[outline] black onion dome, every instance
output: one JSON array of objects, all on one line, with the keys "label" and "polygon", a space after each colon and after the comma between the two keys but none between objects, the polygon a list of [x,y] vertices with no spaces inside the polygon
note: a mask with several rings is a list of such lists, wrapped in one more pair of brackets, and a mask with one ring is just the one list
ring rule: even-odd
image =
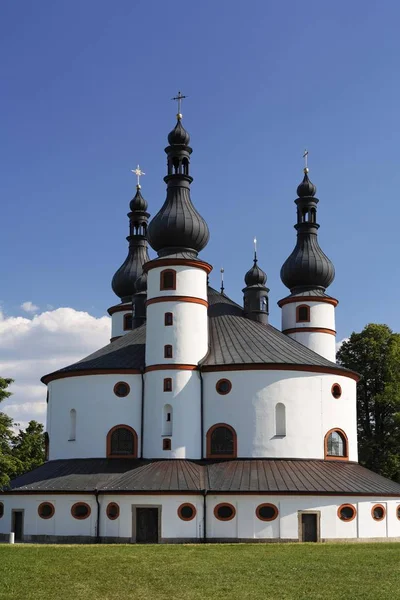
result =
[{"label": "black onion dome", "polygon": [[179,118],[173,130],[169,133],[168,138],[168,142],[171,146],[176,145],[189,145],[190,141],[190,136],[183,126]]},{"label": "black onion dome", "polygon": [[130,205],[130,210],[133,211],[137,211],[146,212],[148,207],[148,203],[147,202],[143,197],[141,193],[140,188],[141,187],[137,186],[137,191],[133,199],[131,200]]},{"label": "black onion dome", "polygon": [[145,240],[143,240],[142,244],[138,244],[130,248],[128,255],[124,262],[114,275],[112,281],[112,288],[115,294],[124,302],[129,302],[135,292],[135,281],[141,276],[143,268],[143,264],[149,260],[149,257]]},{"label": "black onion dome", "polygon": [[301,182],[297,188],[297,193],[299,198],[308,197],[314,197],[316,193],[317,189],[315,185],[311,182],[308,176],[308,171],[305,171],[304,177],[302,182]]},{"label": "black onion dome", "polygon": [[254,263],[252,268],[246,273],[245,278],[245,282],[247,286],[260,285],[265,286],[267,280],[267,276],[265,272],[259,267],[257,263],[257,259],[254,259]]},{"label": "black onion dome", "polygon": [[135,285],[135,289],[136,293],[143,293],[147,292],[147,273],[143,272],[141,276],[137,279]]},{"label": "black onion dome", "polygon": [[297,231],[297,242],[294,249],[281,268],[281,279],[285,286],[289,288],[292,294],[308,290],[324,290],[333,282],[335,275],[334,265],[319,246],[317,234],[319,226],[316,220],[317,205],[319,201],[315,196],[316,186],[309,181],[308,170],[305,170],[304,179],[297,189],[298,197],[295,201],[297,208],[297,223],[295,227]]}]

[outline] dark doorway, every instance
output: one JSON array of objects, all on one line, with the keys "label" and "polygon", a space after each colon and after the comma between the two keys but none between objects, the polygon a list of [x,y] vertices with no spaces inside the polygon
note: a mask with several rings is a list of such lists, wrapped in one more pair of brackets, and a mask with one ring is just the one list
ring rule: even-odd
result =
[{"label": "dark doorway", "polygon": [[23,540],[23,511],[13,511],[12,516],[12,531],[14,532],[15,536],[15,541],[20,542]]},{"label": "dark doorway", "polygon": [[314,513],[301,513],[301,533],[303,542],[318,542],[318,514]]},{"label": "dark doorway", "polygon": [[154,507],[136,507],[136,543],[158,543],[159,539],[158,531],[159,525],[159,509]]}]

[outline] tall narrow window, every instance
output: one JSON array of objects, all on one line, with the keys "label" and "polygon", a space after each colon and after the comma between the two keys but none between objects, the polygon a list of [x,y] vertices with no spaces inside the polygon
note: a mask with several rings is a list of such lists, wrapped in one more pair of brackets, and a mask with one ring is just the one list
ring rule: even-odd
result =
[{"label": "tall narrow window", "polygon": [[164,348],[164,358],[172,358],[173,356],[173,350],[172,345],[165,345]]},{"label": "tall narrow window", "polygon": [[163,450],[171,450],[171,439],[166,438],[164,439],[163,440]]},{"label": "tall narrow window", "polygon": [[165,406],[164,404],[163,415],[163,427],[162,431],[163,431],[162,435],[167,436],[172,436],[172,416],[173,412],[172,411],[172,407],[170,404],[166,404]]},{"label": "tall narrow window", "polygon": [[236,432],[231,426],[224,424],[217,424],[210,428],[207,434],[207,458],[236,458],[237,450]]},{"label": "tall narrow window", "polygon": [[336,429],[328,432],[325,437],[325,459],[348,459],[348,443],[346,434],[341,430]]},{"label": "tall narrow window", "polygon": [[126,425],[118,425],[109,431],[107,438],[107,457],[121,457],[136,458],[137,454],[137,434],[132,428]]},{"label": "tall narrow window", "polygon": [[69,441],[75,441],[76,439],[76,410],[71,408],[70,413],[70,426]]},{"label": "tall narrow window", "polygon": [[163,388],[164,392],[171,392],[172,390],[172,378],[165,378],[163,384]]},{"label": "tall narrow window", "polygon": [[160,290],[175,290],[176,288],[176,271],[169,269],[165,270],[163,270],[160,274]]},{"label": "tall narrow window", "polygon": [[286,414],[285,405],[282,403],[277,403],[275,407],[275,434],[278,436],[286,436]]},{"label": "tall narrow window", "polygon": [[172,326],[173,324],[173,313],[169,312],[167,312],[166,314],[165,312],[165,316],[164,320],[165,326]]},{"label": "tall narrow window", "polygon": [[124,322],[123,327],[124,331],[131,330],[132,330],[133,322],[133,318],[132,313],[129,313],[124,315]]},{"label": "tall narrow window", "polygon": [[310,320],[310,307],[307,305],[302,305],[297,307],[296,312],[296,322],[309,322]]}]

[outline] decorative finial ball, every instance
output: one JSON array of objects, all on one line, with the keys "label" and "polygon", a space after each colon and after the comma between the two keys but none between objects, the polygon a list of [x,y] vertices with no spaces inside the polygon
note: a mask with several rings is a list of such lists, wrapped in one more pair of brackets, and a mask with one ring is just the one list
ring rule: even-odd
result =
[{"label": "decorative finial ball", "polygon": [[183,116],[183,115],[182,113],[178,113],[176,116],[178,121],[182,120]]},{"label": "decorative finial ball", "polygon": [[137,190],[140,190],[141,189],[141,185],[139,184],[137,184],[136,187]]},{"label": "decorative finial ball", "polygon": [[306,166],[303,170],[304,173],[307,174],[309,173],[309,168],[307,167]]}]

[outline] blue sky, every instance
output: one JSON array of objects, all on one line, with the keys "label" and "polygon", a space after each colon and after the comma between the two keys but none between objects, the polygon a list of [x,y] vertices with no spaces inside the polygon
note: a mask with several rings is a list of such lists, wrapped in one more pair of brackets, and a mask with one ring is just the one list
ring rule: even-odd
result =
[{"label": "blue sky", "polygon": [[142,191],[154,216],[165,199],[166,134],[174,127],[176,108],[170,98],[180,89],[189,97],[183,106],[184,122],[192,141],[192,201],[210,225],[211,241],[201,256],[215,266],[210,282],[218,287],[220,265],[224,265],[226,292],[240,302],[244,274],[251,265],[253,236],[259,239],[259,263],[268,274],[272,324],[280,326],[280,313],[275,303],[287,293],[279,277],[280,267],[295,245],[295,190],[302,176],[304,147],[309,149],[310,176],[319,191],[320,246],[336,265],[336,279],[328,291],[341,301],[337,310],[338,340],[369,322],[384,322],[399,331],[399,205],[400,183],[399,155],[400,87],[398,74],[400,5],[395,1],[309,2],[252,0],[248,2],[204,0],[197,2],[73,0],[43,0],[39,2],[3,0],[0,7],[1,94],[0,98],[2,234],[0,240],[2,282],[0,300],[5,315],[21,315],[20,303],[30,300],[40,307],[72,307],[99,317],[117,300],[110,288],[111,277],[126,257],[128,224],[126,215],[136,182],[130,171],[139,162],[145,172]]}]

